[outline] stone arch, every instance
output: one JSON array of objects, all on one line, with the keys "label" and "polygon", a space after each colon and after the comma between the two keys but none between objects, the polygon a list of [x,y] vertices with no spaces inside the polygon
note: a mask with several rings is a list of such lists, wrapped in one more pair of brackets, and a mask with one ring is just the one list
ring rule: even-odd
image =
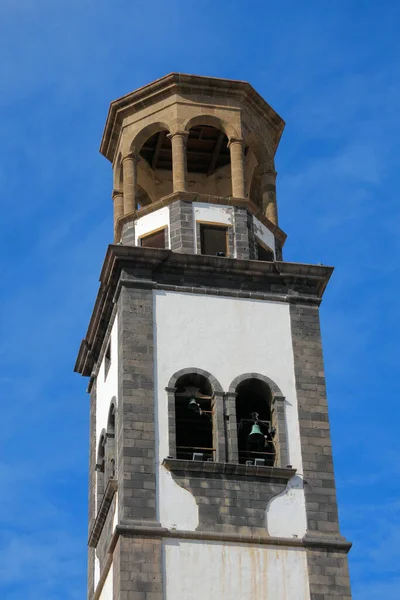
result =
[{"label": "stone arch", "polygon": [[96,467],[97,466],[99,466],[99,459],[101,456],[102,451],[102,447],[104,447],[106,439],[106,435],[107,433],[105,428],[103,428],[100,434],[97,449]]},{"label": "stone arch", "polygon": [[248,149],[248,154],[254,155],[256,164],[252,163],[246,173],[246,191],[248,196],[255,204],[261,208],[263,202],[262,198],[264,189],[263,178],[264,173],[274,170],[274,159],[266,142],[252,131],[246,133],[245,138],[245,145]]},{"label": "stone arch", "polygon": [[108,414],[106,436],[105,459],[104,478],[105,476],[104,487],[106,487],[109,480],[115,477],[116,471],[116,450],[115,446],[116,432],[116,400],[115,396],[111,400]]},{"label": "stone arch", "polygon": [[216,128],[223,131],[229,139],[238,137],[238,134],[236,130],[231,124],[224,120],[214,115],[206,114],[201,114],[194,117],[190,118],[185,122],[183,127],[184,131],[189,132],[190,129],[199,125],[208,125]]},{"label": "stone arch", "polygon": [[123,178],[122,159],[122,155],[120,152],[115,163],[114,170],[114,189],[117,190],[122,191],[123,187]]},{"label": "stone arch", "polygon": [[273,380],[266,376],[258,373],[248,373],[237,376],[230,385],[229,390],[229,394],[236,393],[237,388],[239,384],[248,379],[257,379],[263,381],[270,389],[274,397],[276,396],[280,397],[284,397],[279,387]]},{"label": "stone arch", "polygon": [[194,367],[190,368],[186,368],[182,369],[174,374],[170,379],[168,384],[167,389],[175,389],[176,382],[184,375],[192,374],[196,374],[200,375],[204,377],[209,381],[214,393],[218,394],[219,393],[223,394],[223,389],[218,381],[212,374],[205,370]]},{"label": "stone arch", "polygon": [[105,427],[103,428],[100,434],[99,438],[99,442],[97,447],[96,464],[96,506],[98,512],[104,494],[106,482],[105,481],[105,468],[106,458],[105,454],[106,450],[107,435]]},{"label": "stone arch", "polygon": [[142,182],[143,185],[137,184],[136,189],[135,200],[136,204],[135,206],[135,210],[139,210],[139,209],[149,205],[152,203],[152,198],[149,191],[147,186]]},{"label": "stone arch", "polygon": [[273,166],[273,158],[267,145],[263,140],[252,131],[248,131],[244,136],[245,146],[249,148],[255,155],[260,166],[266,166],[271,167],[271,163]]},{"label": "stone arch", "polygon": [[[115,396],[113,396],[110,403],[110,406],[108,414],[107,425],[107,434],[110,433],[116,433],[115,428],[116,430],[116,421],[117,405],[117,401]],[[112,421],[114,421],[114,422],[112,426]]]},{"label": "stone arch", "polygon": [[175,458],[177,453],[176,434],[176,398],[175,394],[177,390],[176,385],[179,379],[187,375],[198,375],[204,377],[210,385],[213,396],[213,446],[215,450],[215,460],[218,462],[226,462],[225,436],[224,413],[223,400],[224,394],[223,389],[218,380],[212,374],[205,370],[194,367],[182,369],[174,374],[170,379],[167,388],[166,386],[168,404],[169,440],[169,456]]},{"label": "stone arch", "polygon": [[130,145],[130,150],[138,154],[140,151],[143,145],[150,137],[159,132],[165,130],[171,133],[171,128],[167,123],[160,121],[156,121],[146,126],[135,135]]}]

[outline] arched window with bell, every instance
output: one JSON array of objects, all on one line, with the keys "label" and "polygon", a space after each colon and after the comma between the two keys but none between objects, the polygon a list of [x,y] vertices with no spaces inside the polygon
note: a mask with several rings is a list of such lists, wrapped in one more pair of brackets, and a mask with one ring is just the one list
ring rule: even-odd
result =
[{"label": "arched window with bell", "polygon": [[181,460],[216,461],[225,461],[224,419],[223,414],[223,395],[222,388],[213,376],[206,372],[199,369],[185,369],[174,376],[171,380],[168,389],[169,423],[169,440],[170,456]]},{"label": "arched window with bell", "polygon": [[105,479],[105,467],[106,461],[105,457],[106,441],[106,431],[107,430],[103,429],[100,436],[97,455],[96,466],[96,501],[97,511],[98,511],[103,498],[104,493],[106,484]]},{"label": "arched window with bell", "polygon": [[236,407],[237,429],[239,464],[253,464],[263,466],[275,466],[275,445],[274,440],[276,431],[271,422],[271,392],[269,388],[263,381],[256,379],[247,379],[239,384],[237,388]]},{"label": "arched window with bell", "polygon": [[227,400],[232,426],[228,431],[228,446],[231,459],[242,464],[259,466],[280,467],[288,467],[288,447],[285,408],[286,400],[279,388],[273,381],[266,376],[255,373],[239,375],[232,383],[227,394]]},{"label": "arched window with bell", "polygon": [[116,474],[116,467],[115,444],[116,406],[115,399],[113,399],[110,406],[107,425],[106,439],[105,458],[105,488],[109,480],[115,478]]}]

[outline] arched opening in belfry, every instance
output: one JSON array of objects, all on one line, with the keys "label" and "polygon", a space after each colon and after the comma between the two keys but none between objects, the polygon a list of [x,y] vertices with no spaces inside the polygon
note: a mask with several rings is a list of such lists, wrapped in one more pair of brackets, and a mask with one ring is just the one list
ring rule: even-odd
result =
[{"label": "arched opening in belfry", "polygon": [[176,453],[177,459],[190,460],[214,461],[215,451],[213,444],[213,391],[210,383],[205,376],[195,373],[190,373],[180,377],[176,383],[175,400],[175,419]]},{"label": "arched opening in belfry", "polygon": [[260,167],[256,167],[253,172],[251,180],[249,196],[250,200],[260,208],[262,208],[262,172]]},{"label": "arched opening in belfry", "polygon": [[103,429],[99,443],[96,464],[96,491],[97,499],[96,501],[98,510],[102,501],[105,489],[105,469],[106,459],[105,455],[106,441],[106,434]]},{"label": "arched opening in belfry", "polygon": [[115,441],[115,415],[116,411],[114,402],[112,402],[109,412],[106,435],[107,439],[105,451],[105,488],[109,480],[115,477],[116,471]]},{"label": "arched opening in belfry", "polygon": [[192,191],[204,194],[227,197],[232,195],[231,167],[230,152],[228,145],[228,139],[225,133],[221,130],[213,126],[199,124],[189,129],[186,145],[187,167],[187,188],[189,192]]},{"label": "arched opening in belfry", "polygon": [[237,433],[238,439],[239,463],[246,464],[264,466],[273,466],[275,462],[274,431],[271,421],[271,410],[272,394],[268,385],[261,380],[250,378],[240,383],[236,390],[237,395],[236,400],[236,414],[238,429]]},{"label": "arched opening in belfry", "polygon": [[136,188],[135,201],[136,205],[134,209],[139,210],[142,208],[151,204],[151,200],[147,192],[141,186],[137,185]]},{"label": "arched opening in belfry", "polygon": [[149,137],[143,144],[139,153],[138,174],[139,193],[137,203],[139,209],[153,201],[154,202],[173,192],[172,175],[172,149],[171,142],[166,129],[162,129]]}]

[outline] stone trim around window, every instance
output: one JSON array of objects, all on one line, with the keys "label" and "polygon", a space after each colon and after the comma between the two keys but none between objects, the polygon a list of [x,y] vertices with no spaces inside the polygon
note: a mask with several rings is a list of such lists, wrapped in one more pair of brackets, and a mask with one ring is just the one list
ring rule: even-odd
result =
[{"label": "stone trim around window", "polygon": [[234,379],[230,386],[229,391],[225,393],[216,378],[207,371],[193,367],[180,370],[172,376],[165,390],[167,394],[169,444],[169,454],[168,459],[176,459],[176,426],[175,401],[176,383],[181,376],[193,373],[201,375],[208,379],[213,390],[213,444],[216,449],[215,463],[229,463],[238,464],[239,458],[237,432],[236,403],[236,389],[241,382],[247,379],[259,379],[266,383],[271,390],[272,398],[271,412],[272,424],[276,431],[276,464],[274,468],[290,468],[288,454],[288,442],[285,405],[286,401],[278,386],[269,377],[256,373],[243,374]]},{"label": "stone trim around window", "polygon": [[175,395],[176,389],[175,385],[181,376],[193,373],[204,376],[209,382],[212,388],[213,392],[212,409],[213,407],[213,443],[216,450],[216,456],[215,458],[217,462],[226,462],[224,414],[223,400],[224,394],[222,387],[214,376],[205,370],[193,367],[183,369],[174,374],[171,378],[168,385],[165,389],[167,393],[168,419],[169,445],[169,457],[176,458],[176,429],[175,406]]},{"label": "stone trim around window", "polygon": [[226,258],[235,258],[235,240],[234,229],[232,225],[224,223],[201,221],[202,220],[197,221],[195,222],[196,234],[196,250],[197,254],[202,255],[201,240],[201,225],[214,225],[226,229],[227,239],[226,247],[227,251]]},{"label": "stone trim around window", "polygon": [[276,431],[275,438],[276,460],[276,467],[285,468],[289,467],[287,423],[286,422],[286,400],[277,384],[267,376],[257,373],[247,373],[239,376],[234,379],[229,388],[229,392],[224,396],[226,397],[227,413],[229,416],[227,432],[228,432],[228,453],[232,461],[238,462],[237,422],[236,415],[236,391],[239,384],[248,379],[257,379],[262,381],[269,387],[272,396],[271,403],[271,422]]}]

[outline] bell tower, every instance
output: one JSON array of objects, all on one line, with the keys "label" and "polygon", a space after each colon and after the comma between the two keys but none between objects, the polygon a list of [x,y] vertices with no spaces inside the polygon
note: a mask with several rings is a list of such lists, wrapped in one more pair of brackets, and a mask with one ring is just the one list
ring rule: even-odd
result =
[{"label": "bell tower", "polygon": [[111,103],[100,149],[113,165],[114,243],[108,247],[100,277],[100,287],[85,338],[78,353],[75,370],[89,379],[90,407],[90,439],[88,600],[192,600],[246,598],[285,600],[351,599],[346,555],[352,545],[340,535],[338,517],[319,321],[319,305],[333,268],[283,261],[282,250],[286,236],[278,224],[274,157],[285,123],[247,82],[172,73]]}]

